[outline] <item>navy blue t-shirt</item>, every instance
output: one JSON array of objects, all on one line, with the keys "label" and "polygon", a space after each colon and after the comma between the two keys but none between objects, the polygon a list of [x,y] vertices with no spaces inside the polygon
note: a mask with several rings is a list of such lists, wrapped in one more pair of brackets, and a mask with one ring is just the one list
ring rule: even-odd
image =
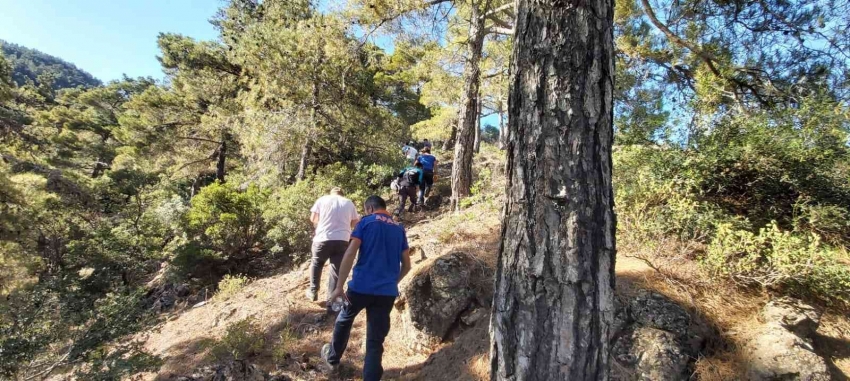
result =
[{"label": "navy blue t-shirt", "polygon": [[423,154],[418,157],[419,162],[423,164],[423,169],[429,171],[433,171],[434,169],[435,164],[437,160],[436,157],[430,154]]},{"label": "navy blue t-shirt", "polygon": [[389,296],[399,296],[397,283],[401,268],[402,252],[408,249],[408,243],[404,229],[388,215],[377,213],[363,217],[354,229],[351,236],[361,241],[358,258],[353,270],[352,280],[348,284],[349,290],[363,294]]}]

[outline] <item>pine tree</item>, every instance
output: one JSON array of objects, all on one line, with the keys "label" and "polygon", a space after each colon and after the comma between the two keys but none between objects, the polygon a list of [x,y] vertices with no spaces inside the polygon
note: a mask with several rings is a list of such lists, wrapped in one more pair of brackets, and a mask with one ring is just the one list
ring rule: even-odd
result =
[{"label": "pine tree", "polygon": [[613,41],[613,0],[594,0],[572,3],[555,0],[520,0],[511,76],[509,106],[508,182],[491,324],[491,380],[607,380],[609,372],[609,338],[614,310],[615,217],[613,212],[612,167],[614,46]]}]

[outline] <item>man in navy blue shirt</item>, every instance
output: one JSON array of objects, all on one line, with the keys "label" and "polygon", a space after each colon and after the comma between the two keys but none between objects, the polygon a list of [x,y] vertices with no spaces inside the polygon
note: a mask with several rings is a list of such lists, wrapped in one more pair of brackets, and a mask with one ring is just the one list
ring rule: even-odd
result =
[{"label": "man in navy blue shirt", "polygon": [[396,223],[386,209],[386,202],[378,196],[370,196],[365,202],[364,208],[367,215],[361,219],[351,235],[351,241],[344,255],[340,268],[340,280],[346,280],[353,266],[352,280],[348,283],[348,292],[344,293],[344,281],[338,282],[336,288],[330,296],[329,304],[340,296],[348,302],[336,319],[332,340],[322,348],[321,355],[326,364],[335,369],[346,349],[354,319],[365,308],[367,312],[367,322],[366,353],[363,369],[363,381],[380,380],[383,373],[382,363],[383,344],[390,327],[390,314],[396,298],[399,294],[398,284],[411,269],[408,243],[404,229]]},{"label": "man in navy blue shirt", "polygon": [[422,181],[420,185],[419,198],[419,205],[425,205],[425,197],[428,197],[433,186],[435,179],[434,173],[438,160],[430,151],[430,147],[426,146],[420,155],[417,159],[418,163],[421,163],[423,172]]}]

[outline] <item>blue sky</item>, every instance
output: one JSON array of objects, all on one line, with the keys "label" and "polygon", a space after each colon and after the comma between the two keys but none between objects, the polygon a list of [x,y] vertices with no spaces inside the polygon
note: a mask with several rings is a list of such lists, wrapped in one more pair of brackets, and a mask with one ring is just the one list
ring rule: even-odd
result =
[{"label": "blue sky", "polygon": [[158,52],[156,39],[158,32],[176,32],[199,39],[214,39],[218,34],[208,21],[223,3],[218,0],[0,0],[0,39],[42,51],[70,62],[104,81],[119,79],[122,75],[164,77],[156,56]]},{"label": "blue sky", "polygon": [[[0,0],[0,39],[44,52],[70,62],[105,82],[121,78],[125,74],[131,77],[148,76],[161,79],[164,75],[156,57],[159,53],[155,38],[161,32],[178,33],[202,40],[217,39],[217,32],[209,22],[224,1],[218,0]],[[392,41],[385,36],[373,36],[372,41],[387,50],[392,51]],[[484,124],[498,125],[498,118],[494,115],[482,119]],[[321,0],[319,8],[325,10],[327,0]]]}]

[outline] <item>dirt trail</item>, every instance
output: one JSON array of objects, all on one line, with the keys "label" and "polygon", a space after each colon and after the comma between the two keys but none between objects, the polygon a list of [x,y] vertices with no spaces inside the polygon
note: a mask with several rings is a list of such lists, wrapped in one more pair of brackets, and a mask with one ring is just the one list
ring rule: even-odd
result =
[{"label": "dirt trail", "polygon": [[[273,374],[284,374],[296,380],[323,380],[329,378],[319,370],[319,350],[323,344],[329,342],[335,317],[327,315],[322,302],[316,303],[306,300],[305,293],[308,287],[308,264],[304,263],[299,268],[289,272],[254,281],[227,299],[211,298],[204,305],[171,313],[156,328],[135,337],[143,342],[144,348],[165,361],[158,372],[142,374],[134,378],[139,380],[164,381],[191,374],[194,369],[215,363],[210,351],[210,346],[224,335],[228,326],[249,317],[255,319],[263,329],[266,346],[260,354],[248,360]],[[402,221],[406,228],[412,252],[413,269],[408,279],[434,259],[438,242],[433,239],[433,221],[444,216],[445,209],[404,214]],[[409,352],[401,337],[398,313],[393,311],[393,328],[386,341],[384,361],[385,379],[411,379],[423,365],[429,356]],[[331,379],[347,380],[359,378],[364,354],[365,318],[364,313],[355,323],[351,336],[351,342],[339,373]],[[434,195],[446,190],[451,170],[450,165],[443,164],[437,169],[438,181]],[[326,295],[326,267],[319,292],[320,300]],[[291,332],[296,337],[285,344],[281,341],[281,333]],[[397,200],[388,197],[391,209],[397,205]],[[442,251],[452,250],[455,245],[447,245]],[[460,246],[478,245],[475,241]],[[281,357],[280,351],[288,354]]]}]

